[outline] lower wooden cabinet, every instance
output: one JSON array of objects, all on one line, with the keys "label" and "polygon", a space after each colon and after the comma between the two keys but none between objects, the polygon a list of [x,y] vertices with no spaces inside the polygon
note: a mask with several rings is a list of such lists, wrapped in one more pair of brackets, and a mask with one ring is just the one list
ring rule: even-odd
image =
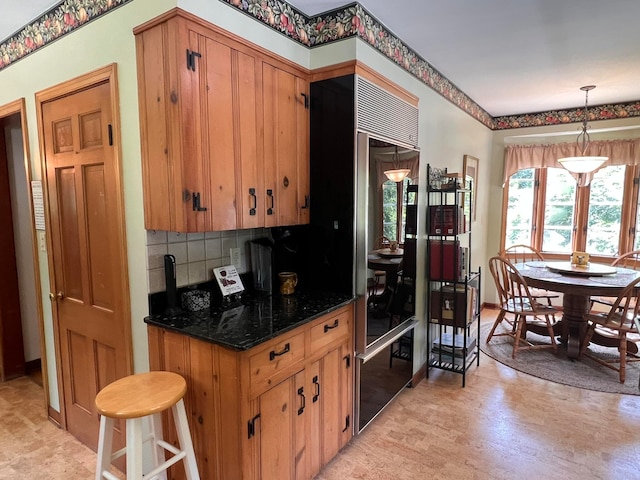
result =
[{"label": "lower wooden cabinet", "polygon": [[[188,390],[185,400],[201,478],[214,479],[311,479],[352,437],[353,383],[353,308],[351,304],[247,351],[236,351],[153,326],[148,326],[151,370],[175,371],[187,378]],[[185,476],[180,464],[171,470],[171,479],[181,479]],[[168,430],[168,437],[173,444],[177,442],[174,430]]]}]

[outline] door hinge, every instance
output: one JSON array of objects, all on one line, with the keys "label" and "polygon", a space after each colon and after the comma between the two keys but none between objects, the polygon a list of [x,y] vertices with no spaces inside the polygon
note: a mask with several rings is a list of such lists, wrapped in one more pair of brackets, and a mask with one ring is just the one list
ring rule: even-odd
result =
[{"label": "door hinge", "polygon": [[113,128],[111,124],[109,124],[108,127],[108,138],[109,146],[113,146]]},{"label": "door hinge", "polygon": [[254,436],[256,432],[255,422],[260,418],[260,414],[255,415],[252,419],[248,421],[248,436],[249,440],[252,436]]},{"label": "door hinge", "polygon": [[196,63],[195,59],[201,57],[201,54],[197,52],[187,49],[186,51],[186,55],[187,69],[191,70],[195,72],[196,70]]},{"label": "door hinge", "polygon": [[350,368],[351,366],[351,358],[349,354],[345,356],[344,359],[346,363],[346,368]]},{"label": "door hinge", "polygon": [[195,191],[192,195],[192,207],[193,211],[206,211],[207,209],[206,207],[202,207],[200,201],[200,193]]},{"label": "door hinge", "polygon": [[634,177],[633,182],[634,185],[636,185],[640,184],[640,177]]}]

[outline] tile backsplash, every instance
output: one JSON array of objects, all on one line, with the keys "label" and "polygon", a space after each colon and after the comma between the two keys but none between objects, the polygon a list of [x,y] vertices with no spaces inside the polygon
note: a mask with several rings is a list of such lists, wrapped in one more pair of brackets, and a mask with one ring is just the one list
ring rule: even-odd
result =
[{"label": "tile backsplash", "polygon": [[230,248],[240,248],[240,263],[235,265],[239,273],[244,273],[250,271],[249,251],[249,241],[256,238],[268,236],[270,232],[266,229],[250,229],[220,232],[192,233],[181,233],[152,230],[147,230],[147,271],[148,293],[155,293],[165,290],[164,262],[164,254],[173,254],[176,260],[177,272],[177,286],[180,287],[212,280],[214,275],[211,269],[230,264]]}]

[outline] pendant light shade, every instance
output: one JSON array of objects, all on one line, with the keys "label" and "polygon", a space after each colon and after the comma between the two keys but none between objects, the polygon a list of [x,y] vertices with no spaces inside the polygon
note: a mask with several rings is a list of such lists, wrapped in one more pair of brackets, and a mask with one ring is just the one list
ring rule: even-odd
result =
[{"label": "pendant light shade", "polygon": [[588,119],[588,92],[595,88],[595,84],[581,87],[581,90],[585,92],[585,103],[584,118],[582,124],[582,131],[579,135],[576,141],[581,152],[580,156],[567,157],[557,160],[564,168],[570,172],[579,174],[592,172],[600,167],[609,158],[605,156],[597,156],[587,155],[587,151],[589,147],[590,137],[587,131],[588,127],[587,123]]},{"label": "pendant light shade", "polygon": [[384,173],[388,179],[396,183],[401,182],[405,179],[410,172],[410,169],[405,169],[399,168],[399,159],[398,148],[396,145],[395,149],[395,153],[393,158],[394,162],[394,168],[389,170],[384,171]]}]

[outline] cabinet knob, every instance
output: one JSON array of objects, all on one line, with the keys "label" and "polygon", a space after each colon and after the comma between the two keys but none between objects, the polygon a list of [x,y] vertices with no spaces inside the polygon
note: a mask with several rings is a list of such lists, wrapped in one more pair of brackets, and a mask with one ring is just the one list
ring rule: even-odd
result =
[{"label": "cabinet knob", "polygon": [[289,180],[287,176],[284,176],[283,181],[283,185],[284,187],[288,187],[289,185]]}]

